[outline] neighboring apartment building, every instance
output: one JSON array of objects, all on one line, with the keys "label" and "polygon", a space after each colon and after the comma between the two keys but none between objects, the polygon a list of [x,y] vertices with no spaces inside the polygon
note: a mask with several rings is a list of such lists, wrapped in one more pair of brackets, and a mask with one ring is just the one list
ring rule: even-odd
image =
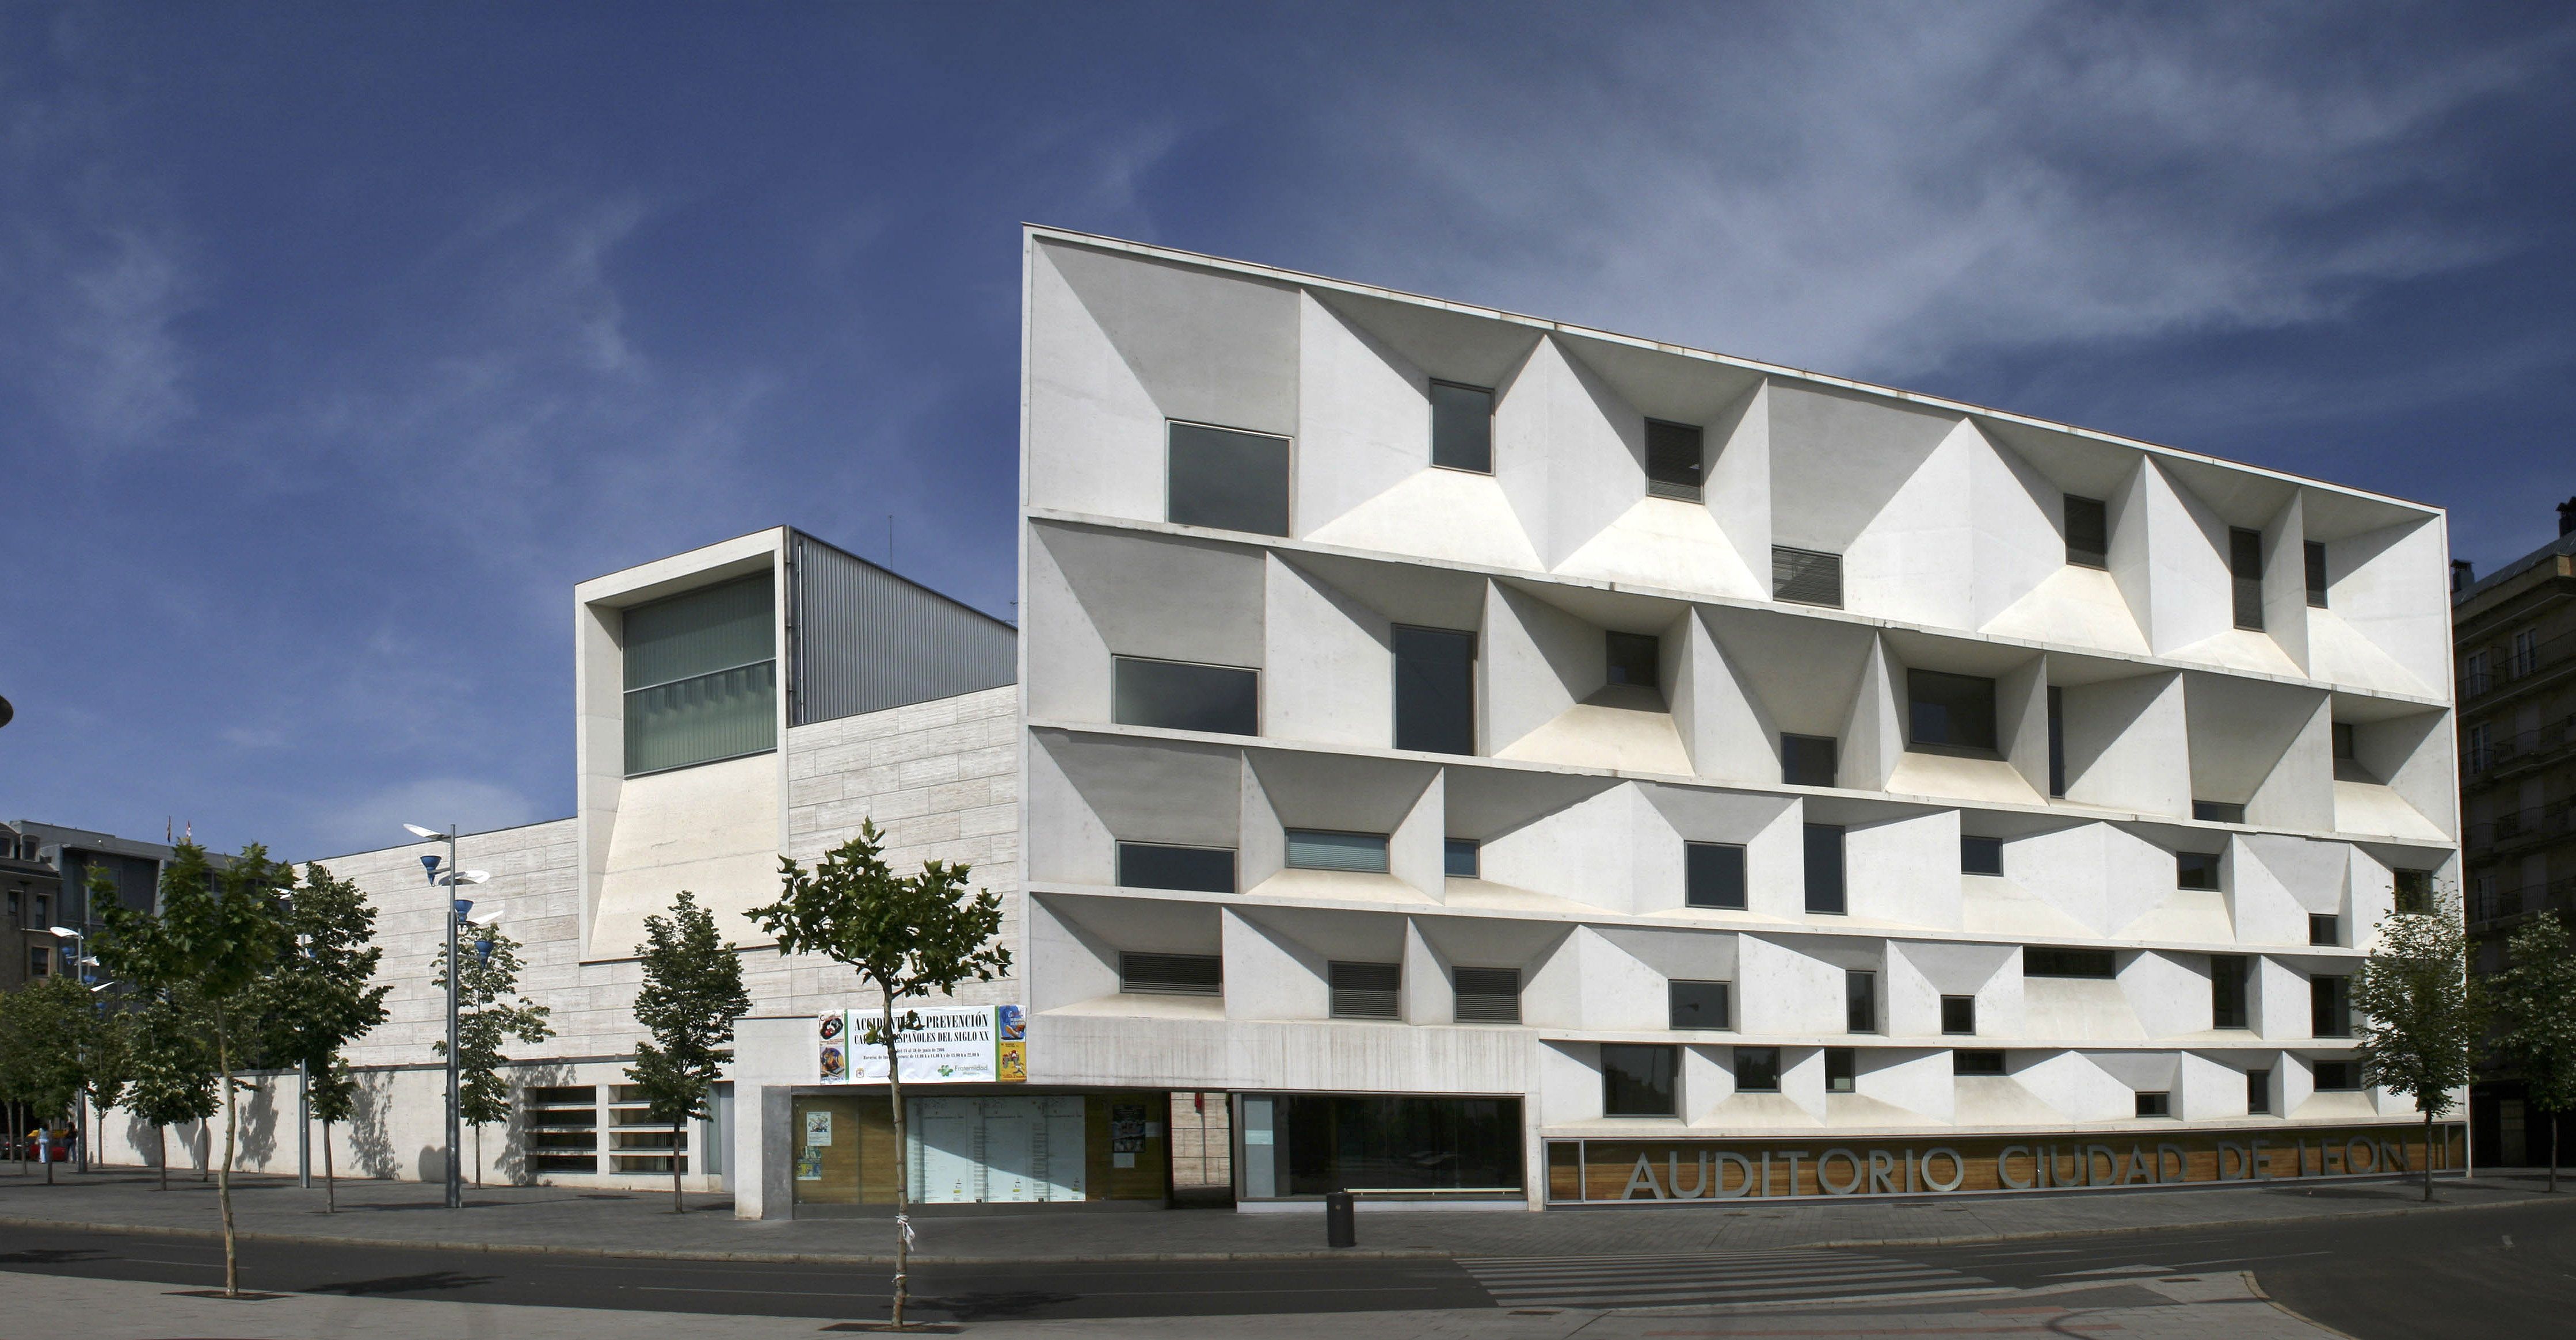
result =
[{"label": "neighboring apartment building", "polygon": [[[2460,716],[2468,916],[2481,971],[2501,969],[2506,938],[2536,913],[2549,910],[2564,919],[2576,911],[2576,497],[2559,505],[2559,537],[2457,592],[2454,601]],[[2529,1127],[2519,1082],[2502,1077],[2476,1085],[2474,1110],[2480,1160],[2519,1165],[2547,1158],[2546,1132]]]},{"label": "neighboring apartment building", "polygon": [[13,989],[31,979],[79,970],[80,943],[52,934],[59,927],[88,936],[103,927],[102,907],[89,887],[94,873],[111,882],[122,905],[148,911],[154,908],[161,865],[174,854],[171,847],[115,837],[108,834],[22,820],[0,826],[0,896],[5,896],[5,926],[14,943],[0,961],[0,990]]},{"label": "neighboring apartment building", "polygon": [[[872,1212],[902,1158],[928,1202],[1163,1200],[1178,1166],[1224,1168],[1244,1206],[1309,1206],[1328,1188],[1482,1205],[1989,1190],[2451,1166],[2456,1131],[2425,1148],[2405,1103],[2361,1085],[2346,987],[2388,910],[2458,876],[2444,520],[2437,509],[1994,411],[1462,305],[1088,236],[1034,228],[1025,235],[1020,634],[789,530],[763,532],[585,583],[575,591],[578,814],[462,841],[478,911],[497,908],[560,1035],[527,1051],[521,1114],[482,1163],[493,1176],[645,1184],[677,1158],[749,1216]],[[898,864],[963,859],[1004,901],[1011,976],[921,1007],[908,1148],[894,1149],[867,995],[837,966],[773,956],[738,912],[774,896],[778,853],[808,862],[873,817]],[[745,947],[755,1001],[713,1129],[656,1130],[621,1100],[642,921],[685,887],[716,908]],[[415,844],[328,861],[379,899],[395,1019],[357,1049],[371,1086],[343,1166],[434,1176],[436,998],[424,968],[443,916]]]}]

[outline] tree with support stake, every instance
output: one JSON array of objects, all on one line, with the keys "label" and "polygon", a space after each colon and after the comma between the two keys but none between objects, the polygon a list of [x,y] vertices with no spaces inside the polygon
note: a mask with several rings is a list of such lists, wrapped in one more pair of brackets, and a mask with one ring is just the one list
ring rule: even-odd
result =
[{"label": "tree with support stake", "polygon": [[2425,1122],[2424,1198],[2432,1200],[2433,1123],[2456,1106],[2455,1092],[2471,1081],[2474,1051],[2483,1037],[2487,1012],[2484,994],[2468,971],[2467,941],[2457,896],[2447,891],[2435,895],[2425,913],[2394,912],[2378,924],[2377,941],[2354,986],[2353,1003],[2363,1014],[2360,1049],[2368,1082],[2393,1094],[2412,1097]]},{"label": "tree with support stake", "polygon": [[2491,979],[2489,988],[2501,1028],[2493,1049],[2521,1076],[2528,1108],[2547,1115],[2550,1128],[2548,1190],[2556,1192],[2560,1159],[2556,1131],[2560,1115],[2576,1108],[2576,950],[2571,950],[2568,933],[2555,912],[2544,911],[2513,933],[2507,945],[2507,967]]},{"label": "tree with support stake", "polygon": [[735,946],[720,940],[712,917],[683,889],[669,915],[646,917],[647,943],[637,949],[645,977],[634,1004],[634,1017],[652,1033],[653,1041],[638,1044],[635,1064],[625,1072],[644,1096],[651,1120],[674,1128],[672,1166],[673,1213],[685,1212],[681,1178],[684,1143],[680,1137],[690,1122],[705,1119],[712,1087],[733,1055],[729,1047],[737,1020],[751,1008]]},{"label": "tree with support stake", "polygon": [[[500,1072],[510,1061],[501,1048],[506,1040],[529,1045],[551,1037],[550,1009],[518,995],[518,942],[487,925],[476,940],[460,946],[458,1044],[460,1118],[474,1127],[476,1184],[480,1185],[482,1161],[479,1136],[484,1125],[507,1121],[511,1110],[509,1084]],[[443,992],[447,985],[447,949],[442,945],[433,961],[433,987]],[[433,1053],[445,1058],[448,1047],[444,1039],[433,1042]]]},{"label": "tree with support stake", "polygon": [[970,866],[929,860],[915,876],[897,876],[882,858],[883,833],[865,820],[858,836],[825,854],[810,873],[790,858],[781,857],[782,899],[746,914],[776,939],[780,954],[816,953],[850,966],[881,995],[880,1017],[868,1030],[885,1049],[896,1158],[896,1263],[890,1325],[903,1330],[912,1232],[907,1168],[902,1153],[906,1136],[899,1040],[904,1031],[920,1026],[916,1011],[896,1012],[898,1001],[951,993],[968,980],[990,982],[1010,969],[1010,951],[995,943],[1001,924],[1000,899],[988,890],[965,892]]}]

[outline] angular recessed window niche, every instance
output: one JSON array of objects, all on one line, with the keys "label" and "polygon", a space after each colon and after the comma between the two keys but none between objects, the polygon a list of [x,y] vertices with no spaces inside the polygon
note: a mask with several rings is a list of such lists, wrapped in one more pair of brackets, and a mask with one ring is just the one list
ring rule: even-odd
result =
[{"label": "angular recessed window niche", "polygon": [[1117,532],[1082,526],[1032,523],[1023,626],[1030,656],[1051,667],[1049,675],[1035,677],[1029,692],[1029,713],[1042,720],[1105,722],[1113,720],[1116,657],[1136,657],[1177,663],[1259,669],[1264,657],[1265,558],[1256,550],[1218,542]]},{"label": "angular recessed window niche", "polygon": [[2264,827],[2325,831],[2335,827],[2330,694],[2287,684],[2186,671],[2183,682],[2193,801],[2243,806],[2244,822]]},{"label": "angular recessed window niche", "polygon": [[2450,712],[2354,694],[2332,694],[2333,732],[2350,743],[2349,756],[2333,758],[2334,829],[2339,832],[2439,842],[2451,840],[2457,826],[2457,772],[2454,735]]},{"label": "angular recessed window niche", "polygon": [[[1682,683],[1691,609],[1677,602],[1586,589],[1530,586],[1500,578],[1491,585],[1486,613],[1484,735],[1494,757],[1686,776],[1694,770],[1664,686]],[[1650,683],[1640,658],[1650,651],[1657,657]],[[1613,677],[1615,647],[1621,673]]]}]

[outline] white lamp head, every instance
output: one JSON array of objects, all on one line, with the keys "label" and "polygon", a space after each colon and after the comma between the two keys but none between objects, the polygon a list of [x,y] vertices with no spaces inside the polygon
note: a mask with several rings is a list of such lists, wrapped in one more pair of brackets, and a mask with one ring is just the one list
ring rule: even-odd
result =
[{"label": "white lamp head", "polygon": [[53,926],[48,928],[48,932],[57,938],[74,939],[83,938],[82,933],[76,930],[60,926]]},{"label": "white lamp head", "polygon": [[467,869],[448,875],[437,876],[437,883],[452,886],[459,884],[479,885],[488,882],[491,877],[488,871]]},{"label": "white lamp head", "polygon": [[407,823],[402,826],[409,832],[418,837],[426,839],[441,839],[448,835],[421,826]]},{"label": "white lamp head", "polygon": [[487,908],[486,910],[469,915],[466,919],[468,924],[479,927],[491,927],[502,919],[502,911],[497,908]]}]

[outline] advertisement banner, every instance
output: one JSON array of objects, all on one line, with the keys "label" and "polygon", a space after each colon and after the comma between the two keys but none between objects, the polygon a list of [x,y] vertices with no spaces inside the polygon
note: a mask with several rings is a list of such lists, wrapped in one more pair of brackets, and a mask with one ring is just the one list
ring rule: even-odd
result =
[{"label": "advertisement banner", "polygon": [[818,1015],[816,1023],[818,1081],[825,1083],[845,1083],[849,1081],[847,1015],[845,1011],[833,1011]]},{"label": "advertisement banner", "polygon": [[[904,1084],[1023,1082],[1027,1080],[1026,1025],[1022,1007],[1013,1004],[990,1007],[914,1007],[919,1025],[898,1034]],[[879,1031],[882,1009],[851,1009],[818,1015],[816,1019],[818,1083],[885,1083],[886,1057]]]}]

